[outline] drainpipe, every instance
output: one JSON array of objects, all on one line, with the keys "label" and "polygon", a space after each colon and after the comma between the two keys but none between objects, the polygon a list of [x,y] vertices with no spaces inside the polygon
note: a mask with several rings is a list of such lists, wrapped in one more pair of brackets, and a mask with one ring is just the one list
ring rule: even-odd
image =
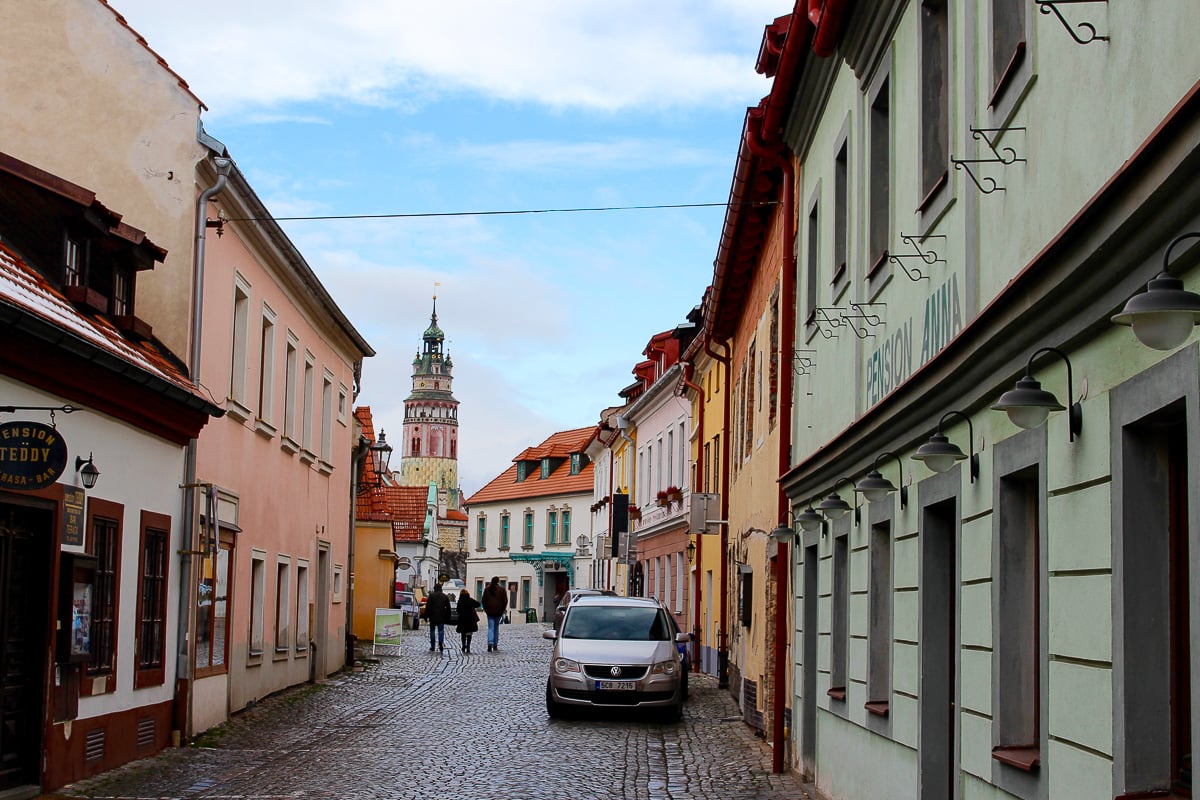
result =
[{"label": "drainpipe", "polygon": [[[608,511],[608,529],[610,541],[614,534],[613,527],[612,500],[614,481],[615,456],[611,446],[611,439],[608,448],[610,459],[609,472],[608,501],[607,505]],[[605,560],[605,589],[611,589],[613,581],[613,565],[611,556],[612,548],[610,543],[609,552]]]},{"label": "drainpipe", "polygon": [[[795,170],[789,147],[779,139],[777,127],[766,128],[767,122],[759,116],[760,125],[747,125],[746,140],[751,151],[765,162],[779,168],[783,176],[783,258],[781,281],[781,318],[783,355],[789,361],[793,352],[795,337],[796,253]],[[776,610],[774,632],[775,645],[773,671],[775,678],[775,706],[772,721],[772,769],[776,774],[784,770],[784,718],[787,661],[788,622],[791,592],[789,581],[789,543],[778,541],[775,559],[775,578],[778,596],[782,597],[786,591],[789,603]],[[784,402],[780,422],[780,445],[778,457],[778,473],[781,477],[790,470],[794,373],[788,363],[781,371],[780,392]],[[781,486],[778,491],[777,520],[779,525],[786,526],[788,519],[788,500]],[[767,116],[774,122],[780,116],[769,112]]]},{"label": "drainpipe", "polygon": [[[191,438],[185,453],[183,508],[183,548],[180,552],[178,629],[177,634],[177,679],[175,699],[175,723],[183,741],[190,737],[192,732],[192,687],[194,679],[194,667],[191,631],[194,627],[195,603],[193,593],[195,582],[193,557],[195,553],[195,507],[196,469],[198,438]],[[207,224],[206,211],[207,203],[225,188],[233,163],[230,158],[214,157],[211,162],[218,176],[215,184],[203,191],[198,199],[193,254],[192,336],[190,366],[193,387],[200,389],[200,345],[202,330],[204,256]]]},{"label": "drainpipe", "polygon": [[[700,608],[701,594],[700,565],[702,561],[702,550],[703,534],[697,533],[696,548],[694,556],[693,585],[693,639],[701,635],[701,639],[695,642],[694,649],[702,644],[702,635]],[[694,364],[688,361],[683,363],[684,369],[683,384],[696,393],[699,400],[697,419],[698,440],[700,445],[698,455],[702,456],[705,430],[704,424],[705,408],[703,389],[692,381],[694,370]],[[693,464],[692,492],[696,491],[700,475],[699,460]],[[692,657],[693,672],[700,672],[699,658]]]},{"label": "drainpipe", "polygon": [[729,688],[728,666],[728,638],[727,634],[728,616],[728,563],[729,525],[729,474],[730,444],[729,440],[731,405],[730,400],[730,368],[731,364],[730,347],[727,342],[719,342],[726,354],[720,356],[712,350],[713,343],[706,335],[704,344],[705,352],[723,366],[724,389],[722,407],[722,424],[721,471],[720,484],[721,510],[720,519],[726,521],[721,524],[720,541],[720,630],[718,636],[718,688]]},{"label": "drainpipe", "polygon": [[[354,576],[356,525],[356,502],[359,478],[367,455],[370,451],[370,442],[365,436],[361,436],[352,451],[352,462],[350,494],[348,560],[351,569],[347,589],[345,664],[353,667],[355,637],[353,632],[354,614]],[[390,591],[394,592],[395,575],[393,571]]]}]

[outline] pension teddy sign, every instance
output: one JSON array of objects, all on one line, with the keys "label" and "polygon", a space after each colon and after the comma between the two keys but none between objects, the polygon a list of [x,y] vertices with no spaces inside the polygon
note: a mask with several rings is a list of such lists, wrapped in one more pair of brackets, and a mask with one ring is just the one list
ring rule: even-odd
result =
[{"label": "pension teddy sign", "polygon": [[24,421],[0,424],[0,488],[19,490],[37,490],[52,485],[63,474],[68,458],[66,443],[54,427],[41,423]]}]

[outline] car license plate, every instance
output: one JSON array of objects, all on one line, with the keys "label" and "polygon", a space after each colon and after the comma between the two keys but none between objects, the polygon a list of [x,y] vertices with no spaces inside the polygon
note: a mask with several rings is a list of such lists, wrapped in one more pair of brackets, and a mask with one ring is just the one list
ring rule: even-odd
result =
[{"label": "car license plate", "polygon": [[597,691],[614,690],[622,690],[631,691],[636,689],[635,683],[627,681],[595,681],[595,687]]}]

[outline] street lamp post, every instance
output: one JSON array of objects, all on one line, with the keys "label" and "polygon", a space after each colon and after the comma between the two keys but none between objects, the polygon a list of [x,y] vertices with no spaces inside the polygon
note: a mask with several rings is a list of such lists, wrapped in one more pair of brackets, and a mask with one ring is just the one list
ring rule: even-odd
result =
[{"label": "street lamp post", "polygon": [[466,548],[465,531],[460,530],[458,536],[458,559],[457,557],[458,576],[466,582],[466,563],[467,557]]}]

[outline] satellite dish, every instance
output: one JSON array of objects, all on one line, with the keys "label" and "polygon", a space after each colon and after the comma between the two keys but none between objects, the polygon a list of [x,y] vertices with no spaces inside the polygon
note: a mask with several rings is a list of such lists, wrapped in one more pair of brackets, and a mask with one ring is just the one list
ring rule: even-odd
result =
[{"label": "satellite dish", "polygon": [[397,559],[396,566],[400,569],[406,570],[411,569],[412,565],[411,559],[407,557],[401,557]]}]

